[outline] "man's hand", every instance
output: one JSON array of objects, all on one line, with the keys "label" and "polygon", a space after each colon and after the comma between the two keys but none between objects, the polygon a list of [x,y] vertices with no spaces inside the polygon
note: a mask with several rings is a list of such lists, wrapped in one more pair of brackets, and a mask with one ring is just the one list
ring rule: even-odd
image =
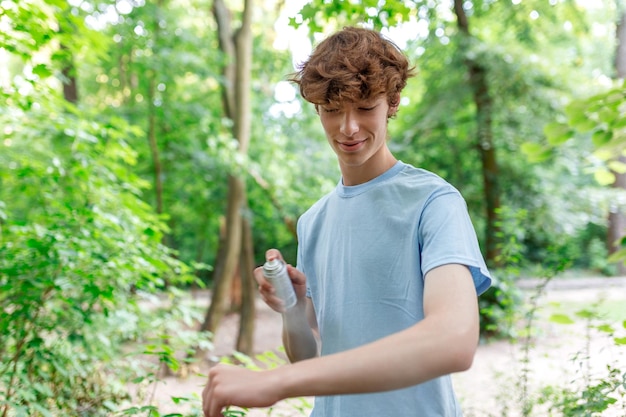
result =
[{"label": "man's hand", "polygon": [[211,369],[208,376],[208,382],[202,393],[203,412],[205,417],[223,417],[222,410],[227,406],[252,407],[268,407],[282,399],[279,395],[279,386],[280,380],[274,376],[274,371],[253,371],[237,366],[220,364]]},{"label": "man's hand", "polygon": [[[275,295],[275,290],[273,286],[263,275],[262,267],[259,267],[254,270],[254,275],[259,287],[259,294],[269,307],[278,312],[283,313],[285,312],[284,305],[281,299]],[[304,302],[306,299],[306,277],[294,267],[288,264],[287,265],[287,270],[292,282],[298,302]],[[284,260],[280,252],[276,249],[269,249],[266,253],[266,260],[278,259],[284,262]]]}]

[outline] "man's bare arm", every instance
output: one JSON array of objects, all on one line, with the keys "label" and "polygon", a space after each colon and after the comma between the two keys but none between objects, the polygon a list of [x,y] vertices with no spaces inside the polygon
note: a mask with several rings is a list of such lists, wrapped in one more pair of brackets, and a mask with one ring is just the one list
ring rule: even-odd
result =
[{"label": "man's bare arm", "polygon": [[418,384],[443,375],[466,370],[471,366],[478,342],[479,324],[477,296],[469,269],[461,265],[451,264],[436,268],[428,273],[425,279],[424,302],[425,318],[410,328],[366,345],[336,354],[304,360],[268,371],[254,372],[235,367],[217,367],[212,369],[209,376],[210,383],[204,393],[206,417],[217,417],[224,406],[235,405],[246,407],[258,407],[269,406],[282,399],[292,397],[376,392],[402,388]]},{"label": "man's bare arm", "polygon": [[405,330],[374,342],[351,350],[294,364],[275,370],[281,381],[283,397],[328,395],[373,392],[397,389],[418,384],[443,375],[466,370],[471,366],[479,339],[479,321],[477,297],[472,278],[468,267],[452,264],[437,268],[428,273],[425,279],[424,301],[425,319]]},{"label": "man's bare arm", "polygon": [[307,296],[303,299],[298,301],[295,307],[289,311],[283,314],[283,329],[282,338],[286,353],[291,363],[312,358],[319,356],[319,337],[316,318],[312,302]]}]

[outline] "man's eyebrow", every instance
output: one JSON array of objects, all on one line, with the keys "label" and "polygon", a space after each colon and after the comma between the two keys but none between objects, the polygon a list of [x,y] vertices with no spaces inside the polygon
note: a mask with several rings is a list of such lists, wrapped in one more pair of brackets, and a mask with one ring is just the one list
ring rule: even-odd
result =
[{"label": "man's eyebrow", "polygon": [[357,107],[374,107],[380,104],[380,101],[377,99],[367,99],[369,100],[358,101],[354,103]]}]

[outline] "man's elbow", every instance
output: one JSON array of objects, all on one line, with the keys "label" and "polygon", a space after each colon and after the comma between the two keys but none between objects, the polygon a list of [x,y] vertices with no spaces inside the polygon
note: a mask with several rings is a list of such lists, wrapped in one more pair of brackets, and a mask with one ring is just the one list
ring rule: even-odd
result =
[{"label": "man's elbow", "polygon": [[471,368],[477,350],[478,340],[478,331],[475,329],[467,329],[467,330],[456,335],[450,343],[451,348],[450,363],[451,368],[450,373],[467,371]]},{"label": "man's elbow", "polygon": [[317,341],[313,338],[309,339],[301,340],[297,343],[287,338],[283,340],[283,346],[284,346],[286,355],[290,363],[293,363],[314,358],[319,356],[319,349]]},{"label": "man's elbow", "polygon": [[472,349],[468,348],[460,352],[456,355],[455,366],[455,372],[463,372],[469,370],[472,366],[476,350],[476,348]]}]

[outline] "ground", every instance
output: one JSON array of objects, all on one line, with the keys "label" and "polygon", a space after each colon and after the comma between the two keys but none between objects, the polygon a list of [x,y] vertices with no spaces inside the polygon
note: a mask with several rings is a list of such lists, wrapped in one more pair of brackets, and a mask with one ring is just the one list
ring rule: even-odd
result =
[{"label": "ground", "polygon": [[[501,341],[480,343],[472,368],[466,372],[453,375],[455,388],[464,410],[466,417],[512,417],[520,415],[520,399],[527,385],[531,401],[541,388],[548,385],[559,387],[568,386],[572,388],[583,381],[583,374],[603,375],[608,364],[626,369],[626,347],[622,346],[618,348],[606,334],[592,330],[581,321],[571,325],[559,324],[548,320],[548,316],[555,313],[573,314],[581,309],[595,307],[608,314],[601,322],[609,322],[621,331],[620,336],[626,336],[626,278],[577,278],[553,280],[537,300],[536,329],[527,355],[524,350],[526,344]],[[205,381],[201,376],[188,376],[184,378],[171,377],[156,386],[155,399],[162,414],[182,412],[182,406],[173,404],[169,397],[188,397],[195,393],[199,396]],[[257,316],[255,336],[255,350],[259,352],[274,351],[280,353],[281,317],[259,301],[257,305]],[[225,318],[215,336],[215,350],[208,355],[200,370],[202,374],[219,357],[232,353],[235,343],[238,321],[236,315]],[[276,417],[292,417],[309,415],[301,410],[302,400],[290,400],[278,404],[269,415]],[[536,293],[535,287],[539,281],[525,280],[520,285],[528,297]],[[626,417],[626,404],[617,409],[604,413],[605,417]],[[251,410],[247,415],[251,417],[267,416],[269,410]],[[541,417],[550,414],[536,406],[531,415]],[[522,384],[526,377],[528,384]]]}]

